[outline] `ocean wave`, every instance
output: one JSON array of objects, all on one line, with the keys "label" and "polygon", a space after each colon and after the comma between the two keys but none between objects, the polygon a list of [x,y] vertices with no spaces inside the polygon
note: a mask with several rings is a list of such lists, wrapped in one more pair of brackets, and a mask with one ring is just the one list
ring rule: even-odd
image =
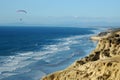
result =
[{"label": "ocean wave", "polygon": [[[63,57],[65,58],[62,60],[60,56],[60,59],[59,59],[59,56],[58,58],[59,60],[55,60],[57,61],[57,62],[53,64],[49,63],[52,61],[53,61],[53,57],[50,56],[53,56],[59,53],[61,53],[62,55],[66,55],[62,52],[69,51],[70,51],[72,46],[75,45],[84,43],[83,42],[83,40],[87,40],[85,39],[89,37],[94,34],[89,34],[91,35],[78,35],[65,38],[56,39],[54,39],[58,41],[58,43],[56,43],[49,45],[44,45],[42,49],[42,50],[35,52],[32,51],[28,52],[17,53],[17,55],[5,57],[1,59],[2,61],[1,60],[0,71],[0,79],[4,78],[5,77],[21,74],[26,72],[30,72],[31,70],[31,69],[22,70],[22,69],[28,66],[30,66],[30,64],[34,63],[41,60],[44,60],[45,64],[44,62],[43,65],[48,65],[48,66],[52,65],[56,65],[60,64],[59,65],[64,62],[66,62],[73,57],[77,55],[78,57],[79,53],[74,52],[76,53],[66,54],[70,56]],[[51,58],[51,60],[49,59]],[[22,71],[20,71],[21,69]],[[56,58],[57,59],[57,56]]]}]

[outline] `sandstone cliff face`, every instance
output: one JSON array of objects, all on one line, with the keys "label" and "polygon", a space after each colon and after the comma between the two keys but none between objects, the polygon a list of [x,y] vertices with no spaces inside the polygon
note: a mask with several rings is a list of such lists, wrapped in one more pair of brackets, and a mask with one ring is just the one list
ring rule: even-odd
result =
[{"label": "sandstone cliff face", "polygon": [[111,35],[106,38],[104,38],[98,41],[98,44],[95,50],[92,51],[89,55],[84,58],[81,58],[83,59],[77,61],[70,66],[66,69],[65,70],[56,72],[47,76],[42,79],[43,80],[120,80],[120,31],[118,30],[113,32],[112,31]]}]

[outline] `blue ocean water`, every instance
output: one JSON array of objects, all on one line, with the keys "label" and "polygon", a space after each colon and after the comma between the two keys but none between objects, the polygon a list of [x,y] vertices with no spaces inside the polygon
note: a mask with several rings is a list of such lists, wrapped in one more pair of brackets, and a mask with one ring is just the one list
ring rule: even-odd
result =
[{"label": "blue ocean water", "polygon": [[4,27],[0,27],[0,72],[0,80],[38,80],[45,75],[46,75],[52,72],[60,70],[65,68],[71,64],[76,60],[81,58],[88,54],[96,45],[96,43],[92,42],[89,38],[90,36],[95,34],[101,31],[103,29],[91,28],[82,28],[62,27],[17,27],[8,27],[2,26]]}]

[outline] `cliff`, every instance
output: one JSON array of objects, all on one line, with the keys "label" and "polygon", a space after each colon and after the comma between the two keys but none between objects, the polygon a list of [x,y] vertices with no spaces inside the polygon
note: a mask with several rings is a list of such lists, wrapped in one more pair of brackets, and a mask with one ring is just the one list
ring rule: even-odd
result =
[{"label": "cliff", "polygon": [[117,31],[110,32],[112,33],[108,36],[99,40],[97,46],[89,55],[84,58],[82,58],[82,59],[75,62],[70,66],[64,70],[53,73],[44,77],[42,80],[120,80],[120,30],[115,30]]}]

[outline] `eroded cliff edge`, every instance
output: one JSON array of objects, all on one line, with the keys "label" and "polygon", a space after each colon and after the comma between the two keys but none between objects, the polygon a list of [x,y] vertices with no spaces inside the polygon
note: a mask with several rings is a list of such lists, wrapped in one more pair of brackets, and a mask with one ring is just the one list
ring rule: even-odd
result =
[{"label": "eroded cliff edge", "polygon": [[111,34],[109,36],[102,38],[98,41],[97,47],[87,56],[84,58],[82,58],[82,59],[75,62],[70,66],[64,70],[53,73],[44,77],[42,80],[120,80],[120,30],[118,30],[111,32]]}]

